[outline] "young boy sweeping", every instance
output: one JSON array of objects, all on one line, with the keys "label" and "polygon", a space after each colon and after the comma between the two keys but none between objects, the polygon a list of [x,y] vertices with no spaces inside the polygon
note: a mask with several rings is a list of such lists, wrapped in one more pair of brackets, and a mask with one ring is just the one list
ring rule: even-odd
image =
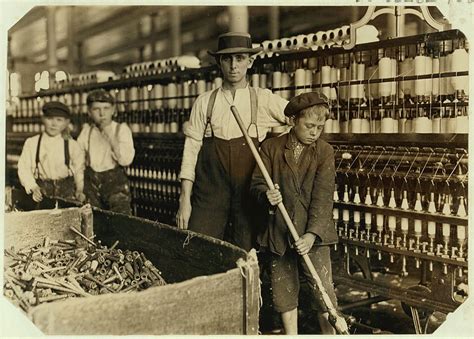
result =
[{"label": "young boy sweeping", "polygon": [[[300,256],[308,254],[333,304],[338,305],[333,287],[329,245],[337,242],[337,234],[332,222],[333,191],[335,180],[335,171],[333,147],[319,138],[329,113],[327,99],[324,95],[314,92],[302,94],[291,99],[284,112],[293,121],[293,126],[289,133],[270,139],[263,143],[260,152],[264,164],[276,186],[274,190],[269,189],[259,168],[255,169],[252,179],[251,192],[258,199],[259,203],[268,207],[270,211],[268,226],[257,238],[262,251],[269,251],[271,267],[270,271],[274,308],[280,313],[286,334],[297,334],[297,313],[299,289],[299,270],[301,269],[310,285],[314,287],[314,280]],[[312,309],[317,312],[321,328],[323,334],[336,334],[329,322],[327,308],[315,289],[314,291],[311,302]],[[291,243],[286,224],[280,212],[274,207],[283,201],[288,212],[300,237],[298,241]]]},{"label": "young boy sweeping", "polygon": [[29,138],[25,142],[18,163],[18,177],[27,194],[31,194],[34,202],[41,202],[44,196],[57,197],[68,199],[76,199],[83,202],[85,198],[83,192],[84,153],[77,142],[71,138],[67,130],[70,120],[70,109],[64,104],[57,101],[52,101],[44,104],[42,108],[43,113],[42,120],[44,132]]}]

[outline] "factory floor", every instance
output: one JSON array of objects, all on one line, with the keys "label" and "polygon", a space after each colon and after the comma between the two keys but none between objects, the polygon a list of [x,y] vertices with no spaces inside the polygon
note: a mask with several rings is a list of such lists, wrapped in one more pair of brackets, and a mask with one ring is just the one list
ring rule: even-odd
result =
[{"label": "factory floor", "polygon": [[[343,314],[351,316],[358,322],[350,327],[351,334],[416,334],[412,319],[407,315],[403,309],[400,301],[392,299],[365,306],[360,306],[345,310]],[[260,315],[260,330],[262,334],[284,334],[279,315],[271,309],[271,291],[265,276],[262,281],[262,295],[264,302]],[[299,318],[299,334],[320,334],[320,330],[319,325],[306,303],[308,290],[302,287],[300,299]],[[362,291],[358,291],[348,287],[339,285],[335,287],[339,305],[342,305],[361,300],[367,298],[367,293]],[[446,320],[446,315],[439,312],[432,312],[427,319],[420,313],[421,326],[424,333],[432,333]]]}]

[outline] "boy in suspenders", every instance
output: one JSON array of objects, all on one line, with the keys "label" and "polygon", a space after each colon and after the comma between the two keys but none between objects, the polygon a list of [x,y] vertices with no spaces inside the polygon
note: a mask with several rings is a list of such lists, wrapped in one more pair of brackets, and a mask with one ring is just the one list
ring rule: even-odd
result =
[{"label": "boy in suspenders", "polygon": [[86,156],[86,167],[84,177],[84,192],[89,203],[94,206],[125,214],[131,215],[131,196],[129,182],[125,173],[124,168],[132,163],[135,153],[131,129],[124,123],[118,123],[112,120],[114,112],[114,97],[102,88],[91,92],[87,98],[88,113],[92,121],[91,125],[85,124],[78,138],[78,142],[85,152]]},{"label": "boy in suspenders", "polygon": [[214,90],[204,93],[197,98],[193,106],[189,122],[184,132],[186,136],[181,169],[181,187],[180,204],[176,219],[179,228],[188,229],[230,242],[246,250],[255,247],[256,233],[254,204],[249,194],[250,179],[255,165],[255,161],[245,140],[230,110],[230,105],[235,105],[238,109],[253,141],[257,145],[263,140],[271,128],[284,125],[288,122],[283,113],[287,101],[267,89],[253,88],[248,85],[246,77],[247,71],[253,64],[251,56],[262,49],[253,47],[249,33],[234,33],[221,34],[218,41],[218,51],[209,53],[215,57],[223,76],[223,86]]},{"label": "boy in suspenders", "polygon": [[38,202],[43,201],[43,196],[56,197],[67,199],[76,199],[83,202],[85,198],[83,191],[84,154],[78,143],[70,137],[67,131],[70,120],[70,110],[65,104],[55,101],[45,103],[42,109],[43,113],[42,121],[44,128],[44,133],[28,138],[25,142],[18,164],[18,175],[21,183],[27,193],[32,195],[33,201]]}]

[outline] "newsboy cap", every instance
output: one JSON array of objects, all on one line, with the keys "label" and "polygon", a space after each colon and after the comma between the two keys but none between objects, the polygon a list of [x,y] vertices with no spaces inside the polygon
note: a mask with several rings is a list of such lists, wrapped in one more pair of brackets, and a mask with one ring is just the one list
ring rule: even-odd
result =
[{"label": "newsboy cap", "polygon": [[218,47],[217,51],[208,51],[208,54],[215,56],[226,54],[246,53],[253,54],[260,52],[264,48],[260,47],[253,48],[250,34],[246,33],[238,32],[227,32],[229,33],[221,34],[218,38]]},{"label": "newsboy cap", "polygon": [[70,118],[70,110],[68,106],[61,102],[57,101],[52,101],[44,104],[42,108],[43,114],[46,117],[59,117]]},{"label": "newsboy cap", "polygon": [[290,100],[286,107],[285,106],[284,114],[289,117],[296,115],[300,111],[311,106],[323,104],[328,106],[328,101],[327,97],[323,94],[318,92],[307,92],[294,97]]},{"label": "newsboy cap", "polygon": [[115,100],[113,96],[107,91],[103,89],[97,89],[90,92],[87,97],[87,105],[89,106],[94,102],[104,102],[109,103],[112,105],[114,105]]}]

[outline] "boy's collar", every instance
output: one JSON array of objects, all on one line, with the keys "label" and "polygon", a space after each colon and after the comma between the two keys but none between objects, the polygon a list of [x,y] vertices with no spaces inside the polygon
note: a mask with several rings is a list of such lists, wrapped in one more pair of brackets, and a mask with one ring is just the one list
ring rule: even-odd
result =
[{"label": "boy's collar", "polygon": [[294,131],[294,127],[292,127],[288,133],[288,139],[286,144],[286,148],[291,149],[293,149],[294,148],[296,143],[298,143],[308,147],[315,147],[316,144],[319,139],[319,137],[316,141],[309,145],[303,144],[297,137]]}]

